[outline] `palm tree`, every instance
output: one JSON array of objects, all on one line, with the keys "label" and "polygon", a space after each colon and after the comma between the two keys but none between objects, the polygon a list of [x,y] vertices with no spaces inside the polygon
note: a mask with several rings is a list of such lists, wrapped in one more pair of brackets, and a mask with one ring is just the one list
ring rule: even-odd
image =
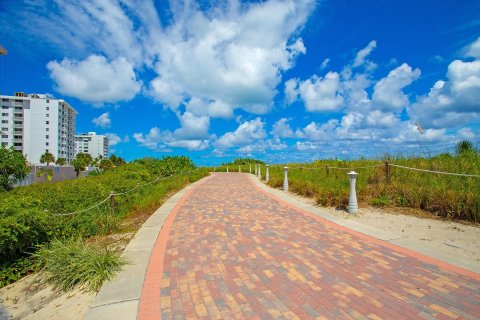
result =
[{"label": "palm tree", "polygon": [[476,150],[472,142],[467,140],[463,140],[463,141],[458,142],[455,147],[456,154],[459,155],[469,153],[475,153],[476,151]]},{"label": "palm tree", "polygon": [[58,158],[55,162],[56,165],[62,166],[66,164],[66,159],[64,158]]},{"label": "palm tree", "polygon": [[47,151],[45,153],[41,155],[40,159],[40,163],[45,164],[46,162],[47,168],[50,164],[55,162],[55,158],[53,154],[52,154]]}]

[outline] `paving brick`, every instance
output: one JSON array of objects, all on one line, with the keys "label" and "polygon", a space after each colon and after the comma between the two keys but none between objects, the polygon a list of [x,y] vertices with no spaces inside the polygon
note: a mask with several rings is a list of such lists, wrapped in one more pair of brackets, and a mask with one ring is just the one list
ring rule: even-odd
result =
[{"label": "paving brick", "polygon": [[[176,212],[162,253],[156,252],[154,256],[164,255],[161,277],[145,277],[159,281],[156,302],[162,318],[197,319],[386,319],[480,319],[480,278],[466,275],[433,260],[420,259],[417,255],[323,221],[311,216],[259,191],[245,174],[223,173],[214,176],[189,193]],[[159,261],[151,261],[154,273]],[[142,311],[138,318],[147,318],[148,314]],[[143,288],[153,287],[147,282]]]}]

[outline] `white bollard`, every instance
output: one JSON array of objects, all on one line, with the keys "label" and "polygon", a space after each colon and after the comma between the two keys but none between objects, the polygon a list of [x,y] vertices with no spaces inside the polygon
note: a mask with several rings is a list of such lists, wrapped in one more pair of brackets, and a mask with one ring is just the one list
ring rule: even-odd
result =
[{"label": "white bollard", "polygon": [[261,179],[261,166],[259,163],[258,174],[258,178]]},{"label": "white bollard", "polygon": [[252,168],[250,163],[249,168],[249,172],[251,175],[252,171]]},{"label": "white bollard", "polygon": [[350,177],[350,192],[348,209],[348,213],[354,214],[353,213],[358,213],[358,206],[356,194],[356,178],[358,174],[358,173],[352,171],[346,174]]},{"label": "white bollard", "polygon": [[284,168],[284,178],[283,189],[285,192],[288,191],[288,168],[286,165]]},{"label": "white bollard", "polygon": [[266,168],[266,175],[265,180],[268,184],[269,180],[269,166],[267,163]]},{"label": "white bollard", "polygon": [[226,171],[228,174],[229,170],[229,167],[227,165],[227,169]]},{"label": "white bollard", "polygon": [[238,172],[241,173],[241,166],[239,164],[238,168]]}]

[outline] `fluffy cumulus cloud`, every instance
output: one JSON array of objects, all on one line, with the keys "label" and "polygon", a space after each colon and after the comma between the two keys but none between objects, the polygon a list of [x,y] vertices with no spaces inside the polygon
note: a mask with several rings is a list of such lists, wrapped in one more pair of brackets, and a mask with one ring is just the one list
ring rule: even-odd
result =
[{"label": "fluffy cumulus cloud", "polygon": [[114,133],[107,133],[104,135],[108,138],[109,146],[112,147],[113,147],[121,143],[129,142],[129,138],[130,137],[126,136],[122,139],[118,134]]},{"label": "fluffy cumulus cloud", "polygon": [[195,108],[197,113],[202,113],[214,117],[226,117],[231,115],[234,108],[241,108],[252,113],[263,114],[271,108],[272,100],[276,93],[275,88],[280,82],[282,72],[291,68],[297,56],[306,52],[301,38],[295,38],[295,33],[305,22],[314,4],[313,1],[271,1],[241,5],[235,1],[230,1],[224,10],[218,9],[214,14],[200,11],[195,5],[179,5],[173,8],[173,24],[163,32],[163,37],[159,45],[161,54],[155,68],[158,75],[151,83],[151,92],[157,100],[168,105],[175,110],[183,101],[204,101],[200,106],[197,102]]},{"label": "fluffy cumulus cloud", "polygon": [[292,129],[286,118],[282,118],[275,123],[274,123],[271,134],[275,137],[284,138],[291,138],[295,137],[295,134]]},{"label": "fluffy cumulus cloud", "polygon": [[453,128],[467,123],[473,120],[480,118],[480,57],[477,56],[477,47],[480,47],[480,39],[469,46],[468,55],[476,57],[474,61],[462,60],[454,60],[449,65],[445,80],[438,80],[432,87],[427,95],[419,97],[415,103],[409,108],[408,112],[411,118],[418,121],[424,126],[436,128]]},{"label": "fluffy cumulus cloud", "polygon": [[235,131],[226,133],[220,137],[215,141],[215,147],[219,149],[226,148],[230,148],[236,146],[243,146],[251,143],[257,140],[260,140],[266,138],[267,134],[264,128],[265,124],[260,118],[256,118],[256,119],[242,123],[238,127]]},{"label": "fluffy cumulus cloud", "polygon": [[296,97],[300,97],[303,101],[307,110],[310,111],[317,111],[321,112],[328,111],[333,111],[339,108],[343,103],[343,97],[340,91],[340,77],[338,73],[334,72],[328,72],[323,78],[315,75],[311,78],[297,83],[291,81],[286,83],[286,97],[289,102],[294,101]]},{"label": "fluffy cumulus cloud", "polygon": [[173,132],[169,130],[161,130],[157,127],[151,128],[148,134],[136,133],[133,135],[134,139],[141,145],[155,151],[166,151],[171,149],[167,147],[176,148],[184,148],[193,151],[206,150],[210,145],[209,141],[210,137],[208,133],[210,122],[210,118],[206,116],[197,116],[187,111],[182,114],[177,115],[179,119],[181,126]]},{"label": "fluffy cumulus cloud", "polygon": [[104,112],[106,113],[103,113],[99,116],[93,119],[92,121],[95,125],[95,126],[103,128],[107,128],[111,126],[111,121],[109,112]]},{"label": "fluffy cumulus cloud", "polygon": [[127,101],[131,99],[140,91],[142,83],[137,80],[133,69],[133,65],[124,58],[119,58],[109,62],[104,56],[96,55],[91,55],[84,60],[79,61],[75,60],[65,59],[60,62],[52,61],[47,64],[47,67],[50,72],[50,76],[55,83],[57,91],[65,95],[89,102],[96,103]]}]

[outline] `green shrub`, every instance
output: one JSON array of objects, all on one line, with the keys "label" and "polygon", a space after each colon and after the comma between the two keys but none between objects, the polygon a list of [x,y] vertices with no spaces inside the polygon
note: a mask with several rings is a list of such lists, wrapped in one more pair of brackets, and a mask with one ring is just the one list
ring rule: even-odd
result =
[{"label": "green shrub", "polygon": [[43,247],[34,254],[34,258],[38,261],[38,267],[46,273],[48,282],[63,291],[68,291],[78,286],[87,291],[97,292],[101,287],[104,282],[112,278],[121,268],[126,262],[120,255],[106,248],[100,248],[94,245],[85,244],[82,240],[75,240],[71,239],[63,241],[54,240],[48,246]]},{"label": "green shrub", "polygon": [[[101,172],[94,176],[84,177],[62,182],[36,184],[24,187],[19,187],[7,192],[0,192],[0,273],[10,274],[10,266],[16,261],[24,259],[34,252],[37,246],[48,242],[54,238],[88,237],[113,232],[123,218],[131,212],[143,208],[157,207],[168,193],[179,190],[189,182],[198,180],[208,174],[208,170],[203,168],[185,175],[174,175],[180,173],[194,170],[195,166],[188,157],[166,157],[162,159],[146,159]],[[88,208],[108,197],[111,191],[124,192],[131,189],[137,185],[153,181],[158,177],[165,177],[173,175],[167,179],[136,189],[132,192],[122,196],[115,197],[115,216],[111,215],[108,201],[92,210],[68,216],[55,216],[55,214],[65,214]],[[14,277],[5,277],[9,279]]]}]

